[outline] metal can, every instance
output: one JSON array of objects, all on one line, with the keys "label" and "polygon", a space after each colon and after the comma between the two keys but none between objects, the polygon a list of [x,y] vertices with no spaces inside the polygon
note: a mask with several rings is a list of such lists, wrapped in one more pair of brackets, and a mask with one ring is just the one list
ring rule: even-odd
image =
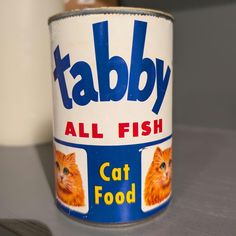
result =
[{"label": "metal can", "polygon": [[56,198],[57,207],[67,215],[90,223],[112,225],[132,223],[143,220],[159,212],[169,204],[172,193],[172,106],[173,43],[173,18],[168,14],[158,11],[146,9],[115,7],[117,8],[101,8],[61,13],[50,18],[49,23],[51,35],[53,77],[54,125],[54,146]]}]

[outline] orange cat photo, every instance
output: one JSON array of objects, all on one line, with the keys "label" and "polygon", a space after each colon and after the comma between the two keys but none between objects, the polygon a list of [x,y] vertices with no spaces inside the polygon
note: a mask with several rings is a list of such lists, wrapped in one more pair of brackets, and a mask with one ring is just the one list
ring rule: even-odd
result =
[{"label": "orange cat photo", "polygon": [[75,153],[65,154],[59,151],[54,148],[55,163],[56,187],[56,192],[59,199],[63,202],[71,206],[84,206],[85,204],[83,187],[82,180],[80,172],[76,163],[76,157]]},{"label": "orange cat photo", "polygon": [[154,205],[160,203],[169,197],[171,193],[171,189],[172,169],[172,149],[171,147],[166,149],[162,151],[159,147],[157,147],[154,154],[153,159],[146,176],[145,183],[144,196],[145,204],[148,206]]}]

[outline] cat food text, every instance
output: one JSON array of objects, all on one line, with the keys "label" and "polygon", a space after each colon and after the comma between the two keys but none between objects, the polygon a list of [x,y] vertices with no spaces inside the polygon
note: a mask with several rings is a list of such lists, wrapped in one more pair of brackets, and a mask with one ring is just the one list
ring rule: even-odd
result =
[{"label": "cat food text", "polygon": [[[115,193],[113,192],[113,188],[106,192],[103,191],[103,187],[101,185],[97,186],[94,187],[95,203],[96,205],[100,204],[101,198],[106,205],[110,205],[114,203],[120,205],[124,203],[125,202],[129,204],[135,203],[136,196],[135,193],[136,193],[135,188],[135,183],[131,183],[131,188],[125,193],[121,191],[119,191]],[[105,182],[103,183],[113,181],[114,183],[118,181],[128,181],[129,179],[129,174],[130,168],[128,164],[124,164],[124,166],[122,167],[115,167],[111,168],[109,162],[105,162],[100,166],[99,170],[100,178]]]}]

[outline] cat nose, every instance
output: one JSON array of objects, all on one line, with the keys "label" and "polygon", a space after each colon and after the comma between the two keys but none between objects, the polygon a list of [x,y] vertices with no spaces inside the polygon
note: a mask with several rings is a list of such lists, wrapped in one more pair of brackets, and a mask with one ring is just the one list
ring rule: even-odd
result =
[{"label": "cat nose", "polygon": [[61,180],[62,181],[64,177],[62,176],[60,176]]}]

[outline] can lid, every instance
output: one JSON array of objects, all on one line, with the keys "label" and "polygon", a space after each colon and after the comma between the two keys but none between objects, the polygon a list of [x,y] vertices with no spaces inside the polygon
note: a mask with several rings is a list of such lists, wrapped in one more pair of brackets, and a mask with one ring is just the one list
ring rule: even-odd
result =
[{"label": "can lid", "polygon": [[174,21],[174,17],[171,14],[163,12],[158,10],[142,8],[124,7],[102,7],[100,8],[88,8],[80,10],[77,10],[67,11],[54,15],[48,19],[48,24],[51,24],[52,22],[66,18],[78,16],[90,15],[97,14],[121,14],[130,15],[128,14],[135,15],[153,16],[158,17],[165,18],[168,20]]}]

